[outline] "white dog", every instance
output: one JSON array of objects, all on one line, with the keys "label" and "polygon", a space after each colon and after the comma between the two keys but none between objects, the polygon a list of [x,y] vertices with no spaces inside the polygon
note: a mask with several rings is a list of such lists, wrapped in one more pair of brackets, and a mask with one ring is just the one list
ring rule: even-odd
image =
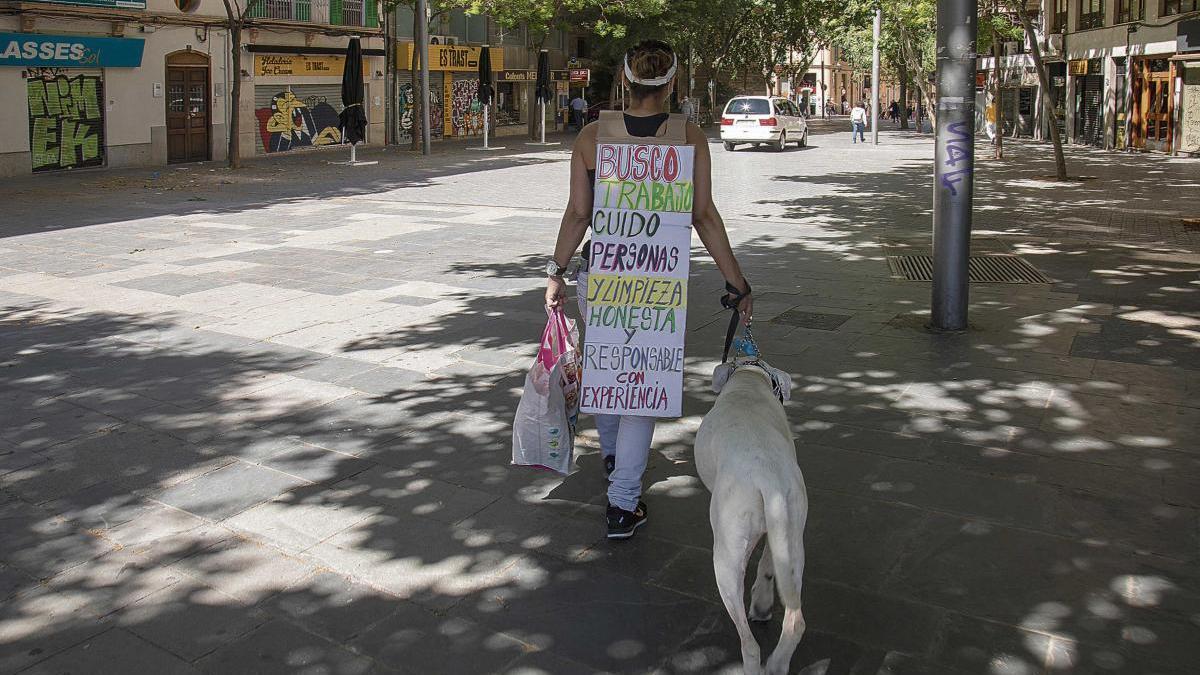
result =
[{"label": "white dog", "polygon": [[750,556],[764,533],[768,535],[752,590],[749,619],[769,620],[776,586],[786,610],[780,640],[765,666],[767,675],[787,674],[792,655],[806,629],[800,605],[804,560],[803,535],[808,509],[806,489],[796,458],[794,442],[782,403],[790,396],[791,379],[787,375],[758,361],[719,365],[714,374],[713,388],[719,395],[711,411],[705,417],[696,435],[695,456],[700,477],[711,493],[710,519],[713,532],[715,577],[722,600],[739,633],[745,674],[756,675],[763,672],[760,648],[752,634],[743,602],[744,580]]}]

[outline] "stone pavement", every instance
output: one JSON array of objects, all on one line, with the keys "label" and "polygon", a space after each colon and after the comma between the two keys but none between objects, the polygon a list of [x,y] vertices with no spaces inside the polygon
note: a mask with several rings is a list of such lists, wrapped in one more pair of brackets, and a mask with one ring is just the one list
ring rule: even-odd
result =
[{"label": "stone pavement", "polygon": [[[706,387],[724,335],[717,273],[701,248],[695,252],[685,417],[659,425],[646,482],[651,521],[633,541],[611,545],[602,538],[603,483],[593,431],[584,430],[576,472],[566,478],[509,467],[509,426],[542,319],[540,271],[565,201],[566,152],[507,142],[509,149],[488,155],[445,145],[433,159],[382,149],[360,153],[377,166],[334,167],[327,152],[261,160],[237,175],[213,166],[36,177],[6,184],[0,242],[0,672],[303,673],[707,673],[739,670],[736,636],[714,591],[706,493],[691,463],[691,436],[713,398]],[[808,632],[792,667],[804,673],[1185,673],[1200,660],[1200,229],[1200,162],[1071,149],[1071,172],[1091,178],[1065,187],[1035,179],[1051,171],[1046,146],[1010,141],[1007,160],[977,162],[976,247],[1019,253],[1052,279],[1052,284],[972,286],[972,330],[956,337],[923,331],[929,286],[892,278],[884,254],[929,246],[930,139],[888,130],[881,147],[853,146],[840,126],[822,125],[806,150],[715,152],[718,198],[739,257],[756,289],[756,338],[774,364],[793,373],[797,387],[788,409],[811,499],[804,595]],[[757,630],[767,646],[778,633],[778,621]]]}]

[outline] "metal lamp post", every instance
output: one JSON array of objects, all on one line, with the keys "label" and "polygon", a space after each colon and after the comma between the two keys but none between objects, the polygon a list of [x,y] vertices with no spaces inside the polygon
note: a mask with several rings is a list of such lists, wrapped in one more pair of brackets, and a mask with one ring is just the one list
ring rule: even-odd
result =
[{"label": "metal lamp post", "polygon": [[970,238],[972,215],[977,14],[977,0],[937,0],[937,111],[936,120],[933,235],[932,326],[936,330],[959,331],[967,328]]}]

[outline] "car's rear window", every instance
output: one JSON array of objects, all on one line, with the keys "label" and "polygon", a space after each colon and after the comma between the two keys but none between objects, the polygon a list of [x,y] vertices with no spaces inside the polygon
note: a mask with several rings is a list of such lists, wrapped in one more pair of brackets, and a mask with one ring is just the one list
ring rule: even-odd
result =
[{"label": "car's rear window", "polygon": [[725,111],[726,114],[771,114],[770,103],[766,99],[743,98],[736,98],[729,101]]}]

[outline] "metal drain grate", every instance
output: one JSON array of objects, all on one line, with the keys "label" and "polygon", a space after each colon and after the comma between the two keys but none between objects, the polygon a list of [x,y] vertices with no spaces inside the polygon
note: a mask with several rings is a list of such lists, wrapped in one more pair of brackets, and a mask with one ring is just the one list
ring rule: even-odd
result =
[{"label": "metal drain grate", "polygon": [[792,308],[769,320],[770,323],[819,330],[831,331],[835,330],[851,318],[850,316],[834,314],[801,311]]},{"label": "metal drain grate", "polygon": [[[968,261],[969,279],[971,283],[1047,284],[1052,282],[1023,258],[1009,254],[993,254],[987,255],[971,256]],[[933,274],[933,264],[931,255],[888,255],[886,258],[893,277],[914,281],[931,282]]]}]

